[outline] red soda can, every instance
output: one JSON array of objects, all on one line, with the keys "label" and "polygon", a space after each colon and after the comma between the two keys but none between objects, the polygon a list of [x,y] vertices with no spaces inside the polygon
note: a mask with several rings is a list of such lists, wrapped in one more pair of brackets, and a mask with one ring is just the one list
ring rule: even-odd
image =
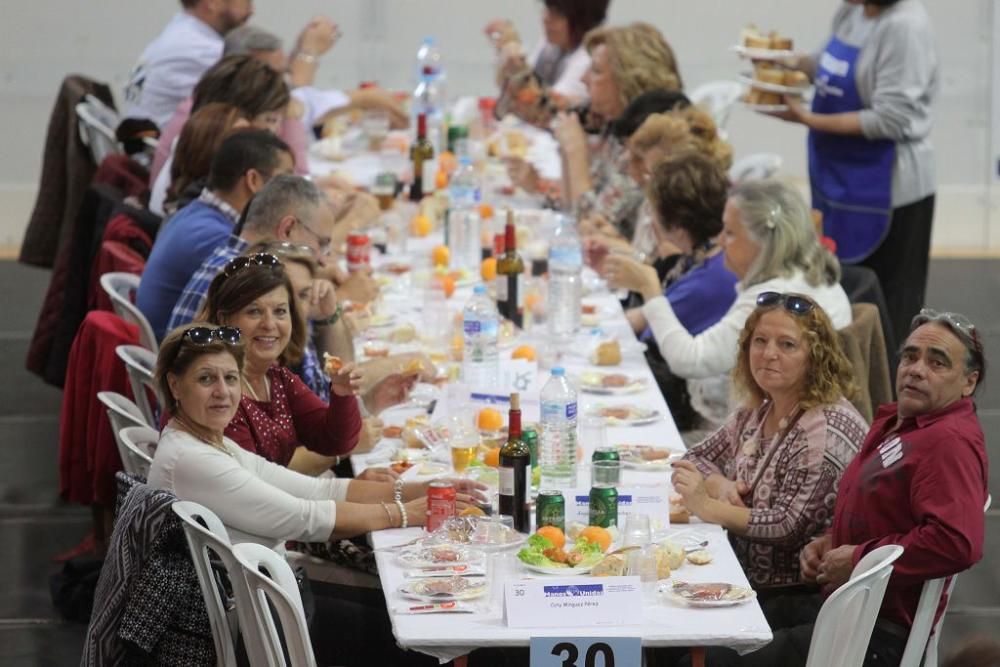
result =
[{"label": "red soda can", "polygon": [[347,239],[347,252],[346,256],[348,272],[353,273],[370,267],[371,263],[371,241],[369,235],[365,232],[351,232]]},{"label": "red soda can", "polygon": [[456,516],[456,490],[451,482],[443,481],[433,481],[428,488],[428,496],[426,528],[428,532],[434,532],[439,528],[449,519]]}]

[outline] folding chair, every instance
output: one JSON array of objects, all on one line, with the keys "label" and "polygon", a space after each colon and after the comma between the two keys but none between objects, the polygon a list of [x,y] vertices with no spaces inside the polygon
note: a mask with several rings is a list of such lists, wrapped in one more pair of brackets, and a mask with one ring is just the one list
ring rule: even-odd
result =
[{"label": "folding chair", "polygon": [[157,443],[159,439],[159,433],[156,429],[145,426],[132,426],[121,429],[117,439],[120,444],[123,466],[126,472],[148,479],[150,468]]},{"label": "folding chair", "polygon": [[133,294],[139,289],[140,277],[132,273],[112,272],[100,276],[100,284],[111,300],[115,311],[121,318],[138,326],[140,333],[140,345],[155,353],[159,350],[159,345],[148,320],[140,310],[134,304],[132,300]]},{"label": "folding chair", "polygon": [[[156,358],[155,353],[143,347],[132,345],[121,345],[115,348],[116,354],[125,364],[134,398],[148,425],[158,424],[159,400],[158,389],[155,384],[154,377]],[[148,390],[151,391],[156,400],[156,405],[150,405]]]},{"label": "folding chair", "polygon": [[850,580],[834,592],[824,603],[816,620],[807,661],[806,667],[861,667],[892,570],[892,564],[903,552],[903,547],[896,545],[888,545],[874,550],[861,559],[852,572]]},{"label": "folding chair", "polygon": [[[233,546],[233,553],[241,566],[250,594],[258,625],[251,632],[264,640],[268,654],[250,655],[252,667],[271,665],[282,667],[287,665],[272,614],[272,608],[277,615],[291,664],[295,667],[315,667],[316,663],[310,640],[300,593],[293,572],[285,559],[272,550],[258,544],[244,543]],[[266,570],[268,574],[261,573],[261,568]],[[268,656],[272,662],[264,661]]]},{"label": "folding chair", "polygon": [[87,94],[75,107],[76,114],[79,120],[79,132],[82,143],[88,147],[94,160],[94,165],[99,165],[107,156],[123,152],[117,139],[116,129],[120,121],[117,112],[93,95]]}]

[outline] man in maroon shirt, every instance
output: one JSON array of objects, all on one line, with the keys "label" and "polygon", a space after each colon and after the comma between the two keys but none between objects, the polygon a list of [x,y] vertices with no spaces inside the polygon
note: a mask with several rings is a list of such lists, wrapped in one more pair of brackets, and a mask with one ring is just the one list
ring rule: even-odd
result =
[{"label": "man in maroon shirt", "polygon": [[[896,381],[898,402],[881,407],[858,454],[842,475],[831,531],[808,544],[799,556],[803,580],[820,585],[825,596],[847,582],[856,563],[871,550],[891,543],[905,547],[894,567],[864,663],[866,667],[899,665],[923,584],[928,580],[953,575],[971,567],[982,558],[984,534],[983,508],[987,498],[988,466],[984,439],[972,398],[985,373],[984,353],[978,331],[964,316],[924,309],[913,321],[911,331],[903,346]],[[740,657],[729,651],[710,651],[708,665],[801,666],[805,664],[821,598],[813,600],[784,598],[785,608],[764,609],[775,632],[773,642],[757,652]],[[937,613],[942,614],[945,602],[942,598]]]}]

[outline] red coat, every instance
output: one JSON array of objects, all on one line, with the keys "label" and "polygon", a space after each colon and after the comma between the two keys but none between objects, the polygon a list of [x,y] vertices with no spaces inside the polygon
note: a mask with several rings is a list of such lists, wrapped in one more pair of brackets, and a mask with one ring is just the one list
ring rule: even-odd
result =
[{"label": "red coat", "polygon": [[[987,496],[988,465],[984,437],[971,399],[963,399],[938,412],[904,420],[896,433],[887,433],[896,424],[897,404],[887,404],[879,410],[860,452],[844,472],[839,488],[832,529],[833,546],[855,544],[854,564],[873,549],[890,544],[902,545],[905,551],[895,563],[879,616],[906,626],[911,626],[924,581],[949,576],[968,569],[982,558],[984,537],[984,506]],[[943,598],[937,614],[941,615],[945,602]]]}]

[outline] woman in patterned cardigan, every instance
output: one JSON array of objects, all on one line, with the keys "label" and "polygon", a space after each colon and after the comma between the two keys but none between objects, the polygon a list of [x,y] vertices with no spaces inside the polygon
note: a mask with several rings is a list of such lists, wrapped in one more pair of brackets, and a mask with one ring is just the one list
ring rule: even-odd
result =
[{"label": "woman in patterned cardigan", "polygon": [[811,593],[800,584],[799,551],[809,540],[829,527],[841,474],[856,453],[869,427],[847,399],[853,392],[852,370],[826,312],[807,296],[764,292],[757,298],[757,306],[748,319],[740,336],[738,361],[733,373],[734,388],[745,398],[744,406],[733,413],[719,430],[691,450],[675,466],[673,484],[690,512],[705,521],[720,524],[729,531],[730,540],[752,586],[765,594]]}]

